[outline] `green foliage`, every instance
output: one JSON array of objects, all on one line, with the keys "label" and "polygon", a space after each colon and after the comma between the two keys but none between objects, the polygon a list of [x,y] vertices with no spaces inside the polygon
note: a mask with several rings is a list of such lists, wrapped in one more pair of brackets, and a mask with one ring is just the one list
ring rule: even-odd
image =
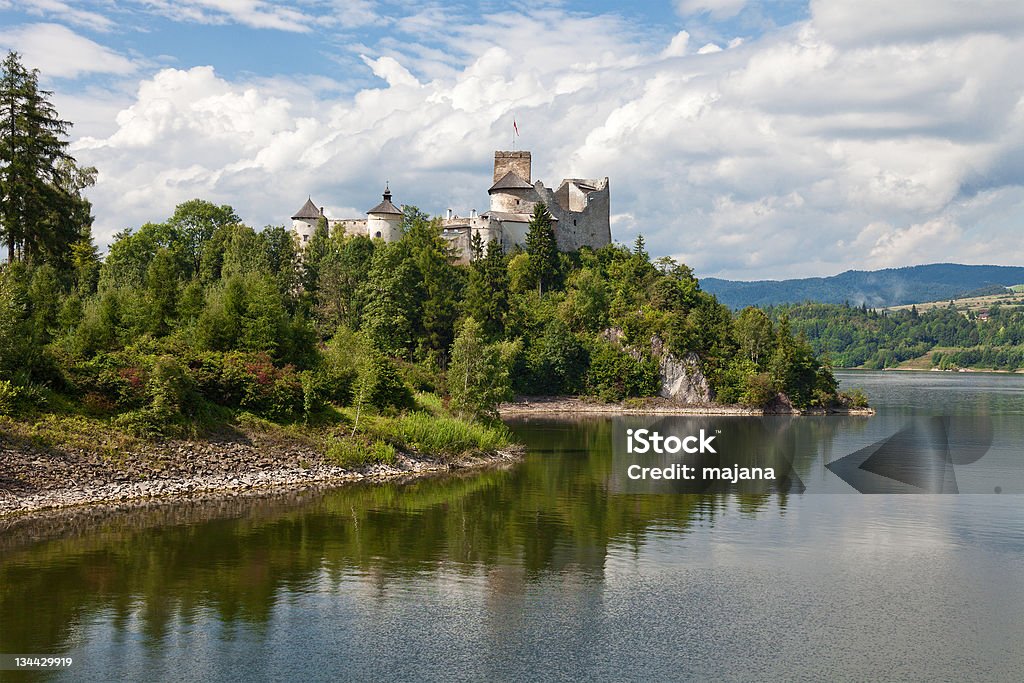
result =
[{"label": "green foliage", "polygon": [[95,182],[96,170],[91,168],[79,168],[67,152],[70,123],[61,119],[51,101],[53,93],[39,88],[39,71],[27,69],[16,52],[9,52],[0,66],[0,242],[7,244],[8,261],[22,260],[37,263],[47,262],[64,268],[71,262],[73,246],[83,238],[91,224],[90,203],[81,196],[81,191]]},{"label": "green foliage", "polygon": [[794,332],[805,334],[815,353],[829,356],[837,367],[863,367],[874,369],[893,367],[934,350],[931,360],[933,367],[943,368],[972,367],[1013,370],[1024,366],[1024,355],[1019,351],[1024,345],[1024,308],[997,305],[989,309],[986,316],[966,315],[951,307],[938,307],[922,312],[911,310],[881,310],[830,304],[803,304],[770,309],[767,313],[776,318],[787,315]]},{"label": "green foliage", "polygon": [[531,277],[537,284],[539,293],[554,285],[558,275],[559,256],[557,242],[552,223],[552,217],[543,203],[537,203],[534,207],[533,214],[529,223],[526,239],[526,251],[529,256],[529,272]]},{"label": "green foliage", "polygon": [[5,416],[14,415],[19,408],[22,395],[22,388],[13,384],[9,381],[0,379],[0,416]]},{"label": "green foliage", "polygon": [[481,325],[474,318],[465,318],[453,345],[448,373],[448,386],[451,397],[451,407],[458,416],[492,421],[498,417],[497,408],[500,403],[512,397],[509,376],[508,350],[503,358],[502,350],[498,345],[486,343]]},{"label": "green foliage", "polygon": [[448,417],[442,417],[419,411],[415,411],[395,417],[379,418],[373,422],[372,430],[379,438],[395,440],[398,446],[428,454],[456,456],[469,452],[492,452],[508,446],[512,440],[506,428],[502,424],[486,425]]},{"label": "green foliage", "polygon": [[327,446],[327,454],[337,465],[346,469],[360,469],[377,464],[383,464],[392,465],[396,460],[396,451],[394,446],[381,439],[377,439],[370,443],[358,438],[337,438],[330,441]]},{"label": "green foliage", "polygon": [[590,352],[590,364],[587,376],[587,391],[606,401],[620,401],[627,398],[656,395],[660,386],[658,363],[651,358],[639,354],[635,356],[625,352],[617,346],[604,340],[597,340],[593,345]]}]

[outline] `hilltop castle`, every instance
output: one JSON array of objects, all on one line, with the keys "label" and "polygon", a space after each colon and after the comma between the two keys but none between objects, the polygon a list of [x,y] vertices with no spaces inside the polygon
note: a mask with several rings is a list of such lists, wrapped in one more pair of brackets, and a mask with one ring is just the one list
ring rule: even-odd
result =
[{"label": "hilltop castle", "polygon": [[[584,246],[598,248],[611,242],[609,214],[609,179],[563,179],[556,190],[549,189],[540,181],[532,181],[532,160],[530,151],[495,151],[493,183],[488,191],[490,208],[479,216],[474,208],[467,217],[459,217],[449,207],[442,221],[442,235],[452,246],[460,261],[469,261],[473,237],[478,234],[484,244],[495,240],[507,251],[517,245],[524,246],[529,223],[535,204],[543,202],[551,215],[559,249],[563,251],[574,251]],[[293,231],[302,245],[310,239],[321,217],[326,220],[331,232],[341,231],[347,235],[363,235],[392,242],[401,238],[402,211],[393,203],[390,188],[386,186],[381,202],[367,211],[366,218],[331,219],[309,199],[292,218]]]}]

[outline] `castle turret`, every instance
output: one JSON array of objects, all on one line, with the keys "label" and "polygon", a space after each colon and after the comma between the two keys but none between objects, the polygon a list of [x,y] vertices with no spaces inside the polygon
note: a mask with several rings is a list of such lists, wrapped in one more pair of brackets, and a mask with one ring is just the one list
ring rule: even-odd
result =
[{"label": "castle turret", "polygon": [[311,199],[307,197],[307,202],[292,217],[292,227],[301,245],[307,243],[311,238],[323,213],[322,209],[318,209]]},{"label": "castle turret", "polygon": [[388,242],[397,241],[401,236],[400,226],[403,214],[392,202],[392,195],[388,185],[386,185],[382,202],[367,212],[367,235],[374,239],[382,239]]},{"label": "castle turret", "polygon": [[530,213],[537,199],[535,190],[531,182],[531,153],[527,151],[495,151],[494,164],[494,183],[488,191],[490,198],[490,208],[491,212],[514,213]]}]

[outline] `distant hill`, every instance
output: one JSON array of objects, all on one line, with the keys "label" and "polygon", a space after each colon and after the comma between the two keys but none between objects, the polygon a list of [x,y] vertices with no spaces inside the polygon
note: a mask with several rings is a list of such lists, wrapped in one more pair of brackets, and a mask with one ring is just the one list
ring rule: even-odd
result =
[{"label": "distant hill", "polygon": [[701,288],[715,295],[722,303],[737,309],[750,305],[759,306],[810,301],[829,303],[865,304],[870,307],[881,307],[928,302],[958,297],[967,293],[986,290],[998,285],[1009,287],[1024,282],[1024,267],[948,264],[933,264],[871,271],[850,270],[831,277],[782,280],[736,281],[713,278],[700,278]]}]

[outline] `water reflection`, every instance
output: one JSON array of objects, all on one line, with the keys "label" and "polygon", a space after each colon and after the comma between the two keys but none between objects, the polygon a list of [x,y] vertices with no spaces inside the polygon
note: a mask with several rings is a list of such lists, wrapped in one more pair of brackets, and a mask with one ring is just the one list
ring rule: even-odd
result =
[{"label": "water reflection", "polygon": [[[1009,645],[1024,634],[1017,615],[1024,604],[1024,515],[1003,496],[890,497],[793,495],[764,488],[726,495],[631,495],[614,493],[613,421],[599,419],[574,421],[526,420],[512,426],[531,451],[522,465],[463,476],[246,499],[159,505],[139,511],[82,517],[79,528],[56,537],[38,525],[14,525],[0,537],[0,652],[72,653],[84,663],[67,680],[317,678],[325,659],[354,678],[447,678],[454,670],[469,678],[628,677],[644,670],[654,678],[684,675],[744,678],[745,669],[705,643],[718,641],[781,677],[869,676],[883,659],[893,676],[948,672],[953,663],[941,658],[931,670],[924,653],[956,630],[947,623],[951,609],[977,626],[966,644],[993,679],[1024,661]],[[677,428],[718,427],[743,444],[759,444],[755,458],[787,467],[793,478],[812,486],[828,480],[827,463],[877,439],[907,414],[926,413],[948,398],[945,386],[907,391],[900,376],[891,397],[875,418],[697,420]],[[984,377],[973,394],[993,417],[1003,456],[1010,458],[1018,408],[1022,383],[989,391]],[[863,629],[869,634],[848,649],[876,648],[868,660],[844,659],[836,670],[821,669],[827,651],[805,661],[803,648],[836,648]],[[876,636],[898,622],[901,651]],[[972,393],[958,385],[952,406],[961,411]],[[917,632],[898,610],[924,618],[925,627]],[[776,661],[804,662],[799,669],[779,670]],[[689,660],[677,656],[681,646],[692,648]],[[888,377],[863,376],[883,387]],[[647,670],[628,664],[642,655]],[[794,642],[768,636],[790,632]],[[902,403],[917,395],[916,409]]]}]

